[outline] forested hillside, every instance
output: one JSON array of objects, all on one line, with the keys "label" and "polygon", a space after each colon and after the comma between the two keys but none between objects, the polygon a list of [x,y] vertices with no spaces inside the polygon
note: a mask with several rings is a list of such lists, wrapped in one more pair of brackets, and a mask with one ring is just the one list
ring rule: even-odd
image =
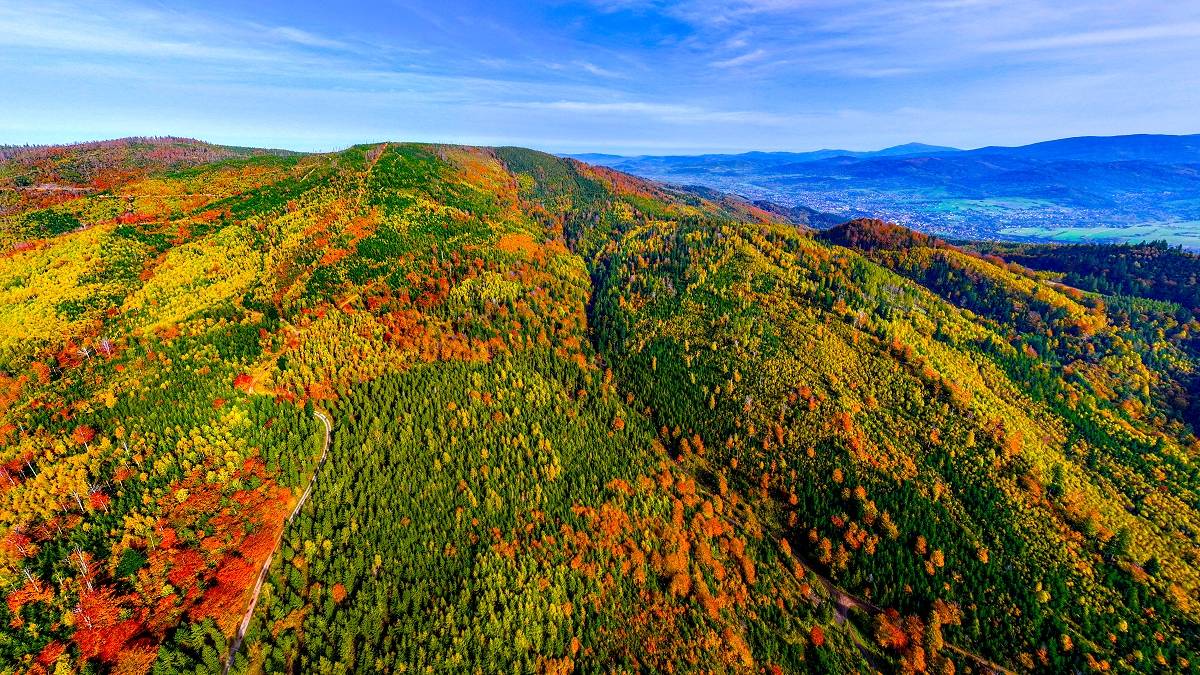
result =
[{"label": "forested hillside", "polygon": [[[152,137],[93,142],[69,146],[0,146],[0,216],[45,207],[99,192],[105,199],[130,202],[135,195],[122,193],[120,187],[159,171],[176,170],[230,158],[293,154],[286,152],[214,145],[191,139],[164,137]],[[5,231],[2,243],[7,244],[22,237],[56,234],[79,227],[83,224],[61,212],[45,211],[41,217],[26,222],[29,230]],[[213,195],[200,194],[185,196],[208,197]]]},{"label": "forested hillside", "polygon": [[1200,580],[1195,309],[1121,281],[1091,282],[1041,273],[876,221],[854,221],[817,236],[745,201],[663,187],[613,171],[522,149],[383,144],[303,157],[166,140],[5,152],[0,179],[0,596],[0,672],[180,673],[491,672],[784,672],[1195,671]]},{"label": "forested hillside", "polygon": [[1184,310],[1193,314],[1200,314],[1200,255],[1160,242],[1118,245],[1099,245],[1091,244],[1069,245],[978,242],[970,245],[983,253],[994,254],[1032,269],[1061,274],[1061,280],[1072,286],[1105,294],[1151,298],[1177,304]]}]

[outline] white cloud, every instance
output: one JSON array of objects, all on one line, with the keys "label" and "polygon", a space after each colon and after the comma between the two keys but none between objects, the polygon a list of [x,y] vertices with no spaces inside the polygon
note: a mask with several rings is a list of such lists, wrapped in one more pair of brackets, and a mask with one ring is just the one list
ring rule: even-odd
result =
[{"label": "white cloud", "polygon": [[327,38],[300,29],[284,26],[269,29],[272,34],[291,42],[304,46],[337,49],[345,49],[349,46],[344,42]]},{"label": "white cloud", "polygon": [[622,73],[604,68],[587,61],[580,61],[576,64],[585,71],[596,76],[608,78],[620,78],[625,77]]},{"label": "white cloud", "polygon": [[567,100],[498,103],[504,107],[516,107],[529,110],[562,111],[590,115],[612,115],[635,116],[679,123],[719,123],[761,126],[786,126],[796,124],[807,117],[799,114],[785,115],[762,111],[744,110],[715,110],[693,105],[656,103],[640,101],[602,102]]},{"label": "white cloud", "polygon": [[760,48],[731,58],[714,62],[711,65],[718,68],[732,68],[756,62],[762,60],[767,54],[766,50]]},{"label": "white cloud", "polygon": [[0,3],[0,45],[60,53],[127,56],[247,63],[259,63],[303,60],[315,57],[314,49],[350,52],[357,49],[348,43],[289,26],[265,26],[250,22],[233,20],[215,21],[202,14],[185,14],[116,3],[106,3],[103,8],[82,8],[66,2],[43,2],[23,5]]},{"label": "white cloud", "polygon": [[1168,40],[1186,40],[1200,38],[1200,21],[1191,23],[1152,25],[1103,30],[1086,31],[1040,37],[997,41],[982,47],[986,51],[1004,52],[1009,51],[1032,51],[1066,49]]}]

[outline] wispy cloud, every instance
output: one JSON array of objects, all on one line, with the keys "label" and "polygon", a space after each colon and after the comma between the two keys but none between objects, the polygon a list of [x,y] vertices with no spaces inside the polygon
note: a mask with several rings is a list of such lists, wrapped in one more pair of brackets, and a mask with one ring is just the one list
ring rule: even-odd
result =
[{"label": "wispy cloud", "polygon": [[122,5],[114,3],[106,5],[103,11],[79,11],[78,7],[66,3],[46,2],[27,7],[8,4],[0,5],[0,46],[44,50],[57,53],[140,56],[157,58],[259,63],[284,61],[306,56],[313,47],[323,50],[351,50],[347,43],[288,26],[266,26],[254,23],[233,21],[217,22],[201,14],[184,14]]},{"label": "wispy cloud", "polygon": [[767,56],[767,51],[760,48],[737,56],[726,59],[713,62],[712,65],[718,68],[732,68],[760,61]]},{"label": "wispy cloud", "polygon": [[286,26],[279,26],[268,29],[272,34],[290,42],[303,46],[336,49],[348,49],[348,44],[342,41],[331,39],[303,30]]},{"label": "wispy cloud", "polygon": [[984,45],[983,50],[998,52],[1056,50],[1160,41],[1165,40],[1186,40],[1200,38],[1200,21],[1180,24],[1168,24],[1141,26],[1102,30],[1094,30],[1029,38],[1002,40]]},{"label": "wispy cloud", "polygon": [[610,69],[601,67],[587,61],[579,61],[575,63],[585,71],[595,76],[607,78],[619,78],[626,77],[624,74]]},{"label": "wispy cloud", "polygon": [[[1007,63],[1002,59],[1035,56],[1045,61],[1059,59],[1071,66],[1072,51],[1095,47],[1134,48],[1145,43],[1192,40],[1200,36],[1200,4],[1153,0],[1137,4],[1070,0],[837,0],[595,0],[611,11],[655,13],[676,18],[694,29],[689,43],[715,56],[709,65],[726,69],[753,63],[780,67],[806,69],[849,77],[876,78],[954,71],[970,67],[994,69]],[[1184,50],[1186,42],[1158,46]],[[1109,53],[1107,64],[1117,55]],[[1157,21],[1147,25],[1148,16]]]},{"label": "wispy cloud", "polygon": [[637,101],[607,102],[560,100],[556,101],[534,101],[496,104],[505,107],[516,107],[529,110],[550,110],[592,115],[607,115],[634,116],[681,123],[730,123],[760,126],[783,126],[795,124],[804,120],[805,116],[798,114],[785,115],[763,111],[743,110],[717,110],[691,105]]}]

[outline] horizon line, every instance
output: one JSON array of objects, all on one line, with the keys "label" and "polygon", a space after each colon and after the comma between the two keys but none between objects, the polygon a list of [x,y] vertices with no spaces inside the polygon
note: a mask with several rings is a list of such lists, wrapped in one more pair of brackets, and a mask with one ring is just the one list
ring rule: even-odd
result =
[{"label": "horizon line", "polygon": [[0,148],[52,148],[141,139],[192,141],[216,146],[317,155],[338,153],[360,145],[375,145],[387,143],[408,143],[482,148],[521,147],[562,157],[577,157],[589,155],[598,155],[625,158],[654,157],[698,157],[714,155],[733,156],[755,154],[809,154],[823,152],[876,153],[911,146],[924,146],[946,152],[969,152],[991,148],[1013,149],[1066,140],[1131,138],[1142,137],[1185,138],[1195,136],[1200,137],[1200,132],[1183,134],[1140,132],[1127,134],[1087,134],[1058,137],[1017,145],[1001,145],[991,144],[974,147],[962,148],[918,141],[909,141],[874,149],[853,149],[830,146],[804,150],[770,149],[734,149],[688,152],[664,152],[660,154],[641,153],[627,154],[602,150],[570,151],[551,150],[534,144],[524,145],[517,143],[466,143],[458,141],[428,140],[388,140],[362,141],[336,145],[328,148],[300,150],[286,147],[273,146],[269,143],[255,144],[210,141],[193,135],[173,134],[132,135],[46,143],[26,143],[0,141]]}]

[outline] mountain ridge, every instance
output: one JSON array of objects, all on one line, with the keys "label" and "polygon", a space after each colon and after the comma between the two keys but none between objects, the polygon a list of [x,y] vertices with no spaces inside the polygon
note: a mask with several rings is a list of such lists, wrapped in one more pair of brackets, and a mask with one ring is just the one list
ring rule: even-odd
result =
[{"label": "mountain ridge", "polygon": [[[1097,152],[1108,161],[1119,161],[1123,158],[1164,163],[1193,163],[1200,160],[1200,134],[1127,134],[1108,136],[1087,136],[1067,137],[1011,146],[992,145],[966,149],[912,142],[887,147],[877,150],[857,151],[838,149],[824,149],[809,151],[748,151],[740,153],[712,153],[672,155],[622,155],[603,153],[585,153],[565,155],[570,157],[599,159],[605,163],[629,160],[666,159],[684,161],[690,158],[785,158],[821,160],[836,157],[869,158],[873,157],[942,155],[951,154],[1009,154],[1014,152],[1040,156],[1045,159],[1083,159],[1094,160]],[[1164,155],[1164,150],[1184,153],[1181,160],[1179,155]]]}]

